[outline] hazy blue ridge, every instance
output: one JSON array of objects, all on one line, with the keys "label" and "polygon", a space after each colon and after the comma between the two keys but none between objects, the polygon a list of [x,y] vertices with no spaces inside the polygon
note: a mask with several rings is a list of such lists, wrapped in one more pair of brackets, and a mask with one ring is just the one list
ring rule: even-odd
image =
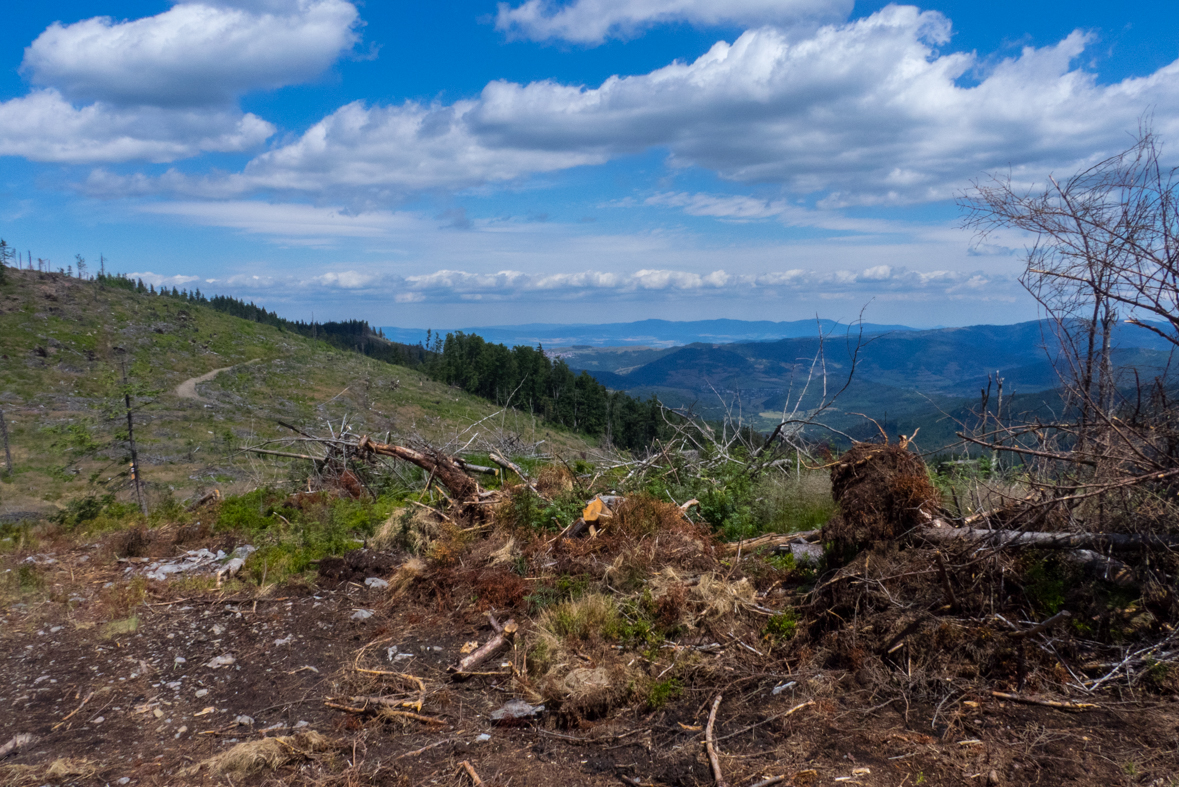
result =
[{"label": "hazy blue ridge", "polygon": [[[489,342],[510,346],[519,345],[554,347],[588,346],[593,347],[626,346],[668,347],[702,342],[716,344],[768,341],[790,338],[816,336],[820,327],[825,335],[846,333],[848,325],[830,320],[802,320],[782,322],[722,319],[684,322],[652,319],[635,322],[603,324],[531,324],[453,329],[439,329],[442,334],[455,330],[478,335]],[[414,344],[425,341],[426,330],[392,327],[382,327],[386,337],[393,341]],[[862,327],[866,336],[895,331],[913,331],[909,326],[864,323]]]}]

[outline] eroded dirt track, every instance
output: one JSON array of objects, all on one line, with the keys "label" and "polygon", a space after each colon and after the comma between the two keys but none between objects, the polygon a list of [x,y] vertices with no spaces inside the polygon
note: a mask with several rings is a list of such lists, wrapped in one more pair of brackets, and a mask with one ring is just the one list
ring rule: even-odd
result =
[{"label": "eroded dirt track", "polygon": [[176,386],[173,393],[179,398],[192,400],[204,403],[212,402],[198,393],[196,386],[201,383],[210,381],[222,373],[244,365],[256,363],[261,359],[256,359],[244,363],[226,367],[218,368],[199,376],[187,379]]},{"label": "eroded dirt track", "polygon": [[[1076,714],[977,696],[951,697],[938,708],[884,702],[860,687],[853,672],[838,670],[790,675],[787,670],[749,670],[732,643],[699,658],[715,682],[707,688],[686,685],[682,696],[659,709],[627,707],[601,719],[560,726],[554,713],[505,727],[492,721],[491,711],[520,696],[510,674],[524,654],[508,654],[465,682],[452,682],[446,671],[465,644],[491,635],[487,619],[474,612],[455,617],[423,597],[382,608],[385,592],[349,582],[333,588],[274,588],[261,596],[205,591],[187,597],[177,586],[148,581],[144,600],[137,599],[125,564],[85,548],[39,557],[48,595],[8,605],[0,622],[0,744],[24,732],[36,738],[0,763],[0,785],[73,784],[469,784],[458,765],[467,760],[488,785],[713,785],[701,732],[717,685],[724,694],[715,732],[728,785],[743,787],[780,774],[791,784],[934,785],[1172,785],[1179,770],[1179,717],[1175,702],[1156,699],[1135,703],[1114,693],[1098,697],[1096,709]],[[312,729],[331,741],[326,750],[298,753],[276,770],[220,776],[191,767],[240,743]],[[325,701],[356,705],[350,696],[403,689],[405,684],[355,673],[356,654],[363,645],[368,666],[417,676],[427,687],[421,714],[437,724],[406,717],[387,719],[333,709]],[[729,643],[723,625],[702,633],[701,641]],[[808,700],[815,703],[784,718],[785,712]]]}]

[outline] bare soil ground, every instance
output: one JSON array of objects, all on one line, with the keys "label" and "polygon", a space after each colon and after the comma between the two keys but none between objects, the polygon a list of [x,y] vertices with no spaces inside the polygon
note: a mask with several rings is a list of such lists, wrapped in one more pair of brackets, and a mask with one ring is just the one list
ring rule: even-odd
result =
[{"label": "bare soil ground", "polygon": [[[881,700],[850,669],[792,671],[790,662],[756,650],[746,631],[727,620],[716,621],[677,644],[708,680],[686,679],[682,693],[654,711],[645,703],[622,704],[600,718],[571,721],[549,711],[534,720],[496,724],[490,712],[520,695],[511,675],[527,654],[509,651],[464,682],[453,681],[446,671],[469,642],[484,642],[493,632],[477,605],[441,606],[438,595],[419,594],[388,605],[385,592],[352,582],[256,589],[234,584],[223,591],[134,578],[135,564],[117,562],[104,544],[74,544],[34,556],[9,554],[0,563],[0,574],[35,564],[40,590],[12,595],[0,616],[0,745],[21,733],[35,738],[0,762],[0,785],[159,785],[196,784],[466,785],[465,760],[487,785],[714,785],[704,750],[704,727],[715,694],[723,694],[714,729],[724,778],[731,787],[746,787],[782,775],[781,784],[942,785],[1171,785],[1179,783],[1179,702],[1154,695],[1108,692],[1093,699],[1094,709],[1073,712],[997,699],[986,692],[949,695],[938,707]],[[283,737],[283,762],[252,773],[193,771],[193,766],[245,742],[315,730],[328,740],[325,746],[300,750],[297,738]],[[420,719],[345,712],[324,704],[356,705],[354,695],[406,689],[403,678],[359,674],[356,665],[419,677],[426,688]],[[372,617],[354,619],[357,610],[373,611]]]}]

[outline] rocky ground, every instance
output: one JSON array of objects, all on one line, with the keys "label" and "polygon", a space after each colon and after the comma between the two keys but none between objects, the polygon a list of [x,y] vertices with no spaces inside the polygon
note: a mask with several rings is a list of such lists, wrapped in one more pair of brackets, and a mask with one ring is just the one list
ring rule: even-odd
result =
[{"label": "rocky ground", "polygon": [[[511,678],[526,654],[508,650],[466,681],[454,681],[445,668],[493,634],[487,618],[469,607],[456,614],[423,596],[388,604],[386,589],[362,580],[256,588],[230,580],[220,590],[177,574],[163,581],[142,577],[164,554],[143,563],[119,562],[102,542],[5,557],[0,574],[35,578],[37,589],[8,595],[0,623],[0,742],[17,741],[0,765],[0,785],[342,784],[471,784],[464,762],[487,785],[705,785],[717,782],[705,755],[704,730],[715,695],[721,694],[714,731],[723,778],[734,787],[757,784],[968,785],[1179,785],[1179,702],[1113,690],[1094,698],[1092,708],[1072,711],[1002,700],[988,694],[948,695],[938,707],[885,700],[860,684],[855,671],[835,669],[791,673],[790,664],[760,657],[722,620],[680,646],[706,661],[712,685],[692,685],[659,709],[637,706],[573,722],[547,710],[527,719],[492,718],[505,703],[532,699]],[[393,697],[401,715],[374,715],[371,696]],[[258,754],[230,768],[209,760],[230,751]]]}]

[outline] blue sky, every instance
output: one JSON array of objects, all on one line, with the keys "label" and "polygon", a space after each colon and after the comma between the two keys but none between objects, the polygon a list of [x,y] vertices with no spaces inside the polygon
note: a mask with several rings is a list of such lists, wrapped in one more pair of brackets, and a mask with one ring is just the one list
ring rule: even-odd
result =
[{"label": "blue sky", "polygon": [[1148,113],[1168,152],[1179,134],[1179,13],[1172,2],[932,2],[913,7],[844,0],[515,0],[511,2],[351,3],[344,0],[213,0],[173,3],[86,0],[9,8],[0,36],[0,235],[24,252],[63,268],[79,254],[150,281],[248,297],[293,318],[363,317],[380,326],[441,327],[533,322],[611,322],[644,319],[855,317],[920,326],[1016,321],[1036,314],[1016,280],[1026,238],[1003,232],[979,246],[961,227],[954,199],[976,178],[1009,171],[1018,183],[1037,184],[1127,147],[1140,118]]}]

